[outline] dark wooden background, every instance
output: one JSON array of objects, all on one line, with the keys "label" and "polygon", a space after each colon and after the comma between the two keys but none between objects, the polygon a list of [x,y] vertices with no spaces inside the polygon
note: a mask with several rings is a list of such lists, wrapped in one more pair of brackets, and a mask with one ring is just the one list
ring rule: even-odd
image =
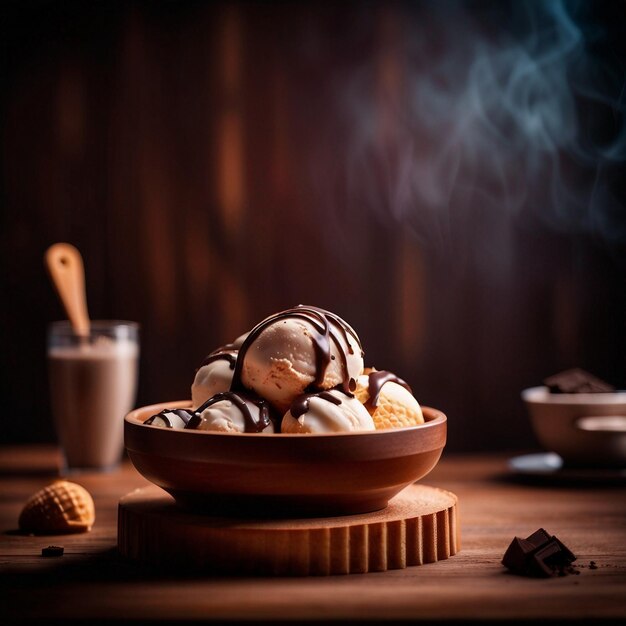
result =
[{"label": "dark wooden background", "polygon": [[[1,218],[2,304],[0,308],[2,441],[48,441],[54,438],[47,397],[45,334],[47,323],[64,315],[43,269],[43,251],[55,241],[69,241],[82,250],[91,317],[129,319],[141,323],[142,354],[138,405],[186,397],[197,364],[212,347],[228,342],[270,313],[301,302],[326,307],[345,317],[361,335],[368,365],[394,370],[409,382],[420,402],[443,409],[449,416],[449,450],[524,449],[536,446],[518,393],[565,367],[580,366],[626,388],[626,293],[623,218],[617,216],[611,242],[596,233],[552,229],[530,210],[512,215],[486,203],[450,215],[445,239],[437,242],[413,223],[396,218],[378,198],[368,197],[369,180],[356,180],[365,203],[354,202],[328,173],[349,159],[333,97],[338,78],[369,64],[380,97],[373,122],[383,135],[390,118],[389,99],[402,92],[404,65],[396,41],[404,23],[401,4],[251,3],[247,4],[71,2],[28,2],[5,3],[2,9],[3,60]],[[617,70],[624,67],[623,47],[610,51]]]}]

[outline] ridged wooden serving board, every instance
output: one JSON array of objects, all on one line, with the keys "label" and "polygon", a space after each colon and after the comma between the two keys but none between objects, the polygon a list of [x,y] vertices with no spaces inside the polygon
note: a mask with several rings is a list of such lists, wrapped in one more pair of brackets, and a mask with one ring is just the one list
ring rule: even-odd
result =
[{"label": "ridged wooden serving board", "polygon": [[422,485],[411,485],[398,494],[384,510],[359,515],[319,518],[262,520],[208,516],[180,509],[169,495],[157,487],[152,486],[134,491],[120,500],[118,515],[118,548],[122,555],[146,564],[166,567],[234,574],[307,576],[359,573],[403,568],[447,559],[461,549],[456,495],[447,491]]}]

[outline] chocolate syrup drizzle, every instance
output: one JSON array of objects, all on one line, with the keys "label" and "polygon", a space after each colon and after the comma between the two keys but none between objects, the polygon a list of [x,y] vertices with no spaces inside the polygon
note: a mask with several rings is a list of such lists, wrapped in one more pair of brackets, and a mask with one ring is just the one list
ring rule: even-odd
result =
[{"label": "chocolate syrup drizzle", "polygon": [[381,371],[373,371],[368,374],[368,389],[369,397],[365,404],[373,409],[377,406],[382,387],[388,382],[394,382],[400,385],[412,393],[411,387],[404,381],[391,372],[383,370]]},{"label": "chocolate syrup drizzle", "polygon": [[337,405],[341,405],[342,401],[328,391],[321,391],[321,392],[302,394],[296,397],[291,404],[290,411],[291,415],[296,419],[307,412],[308,412],[310,405],[310,400],[315,397],[317,397]]},{"label": "chocolate syrup drizzle", "polygon": [[360,340],[353,329],[342,319],[336,315],[323,309],[312,306],[300,305],[293,308],[277,313],[264,320],[252,329],[240,348],[234,371],[231,387],[231,391],[237,391],[245,389],[241,379],[243,364],[247,351],[252,344],[265,329],[278,321],[293,318],[303,319],[309,322],[315,331],[312,337],[316,361],[316,376],[311,388],[319,388],[323,382],[327,368],[331,361],[331,341],[335,343],[341,357],[344,376],[341,384],[342,392],[351,397],[356,384],[348,374],[347,353],[340,341],[340,333],[343,338],[350,354],[355,354],[349,339],[349,335],[353,338],[361,351],[361,357],[364,354]]},{"label": "chocolate syrup drizzle", "polygon": [[237,359],[238,350],[232,347],[232,344],[228,344],[213,351],[208,355],[207,355],[198,368],[199,369],[212,362],[219,360],[224,360],[228,361],[230,369],[234,370]]},{"label": "chocolate syrup drizzle", "polygon": [[[187,429],[196,429],[202,423],[201,413],[214,404],[223,400],[228,400],[239,409],[244,418],[244,432],[253,433],[261,432],[267,428],[272,423],[269,405],[265,400],[240,392],[229,391],[216,394],[195,410],[191,418],[185,427]],[[250,410],[248,403],[256,405],[259,409],[259,420],[257,421]]]},{"label": "chocolate syrup drizzle", "polygon": [[162,419],[165,424],[166,428],[174,428],[170,420],[167,416],[168,413],[174,413],[187,425],[192,417],[192,413],[183,409],[164,409],[159,413],[152,416],[147,419],[144,423],[149,425],[153,424],[156,418]]}]

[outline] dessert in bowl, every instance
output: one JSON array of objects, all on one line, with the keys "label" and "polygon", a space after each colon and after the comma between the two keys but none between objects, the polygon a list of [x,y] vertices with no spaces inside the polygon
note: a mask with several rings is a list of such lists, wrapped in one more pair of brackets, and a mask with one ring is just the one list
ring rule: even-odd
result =
[{"label": "dessert in bowl", "polygon": [[409,484],[425,476],[436,464],[446,443],[446,415],[435,409],[421,407],[404,381],[391,372],[364,368],[361,342],[352,328],[338,316],[317,307],[298,306],[268,317],[239,339],[212,352],[198,369],[192,387],[192,401],[172,402],[143,407],[128,414],[125,420],[125,442],[130,459],[144,476],[173,495],[178,502],[218,513],[233,512],[262,516],[279,514],[293,516],[364,513],[386,507],[388,500]]},{"label": "dessert in bowl", "polygon": [[586,467],[626,467],[626,391],[618,391],[584,371],[575,368],[546,379],[545,385],[522,390],[522,398],[526,405],[534,432],[543,447],[558,454],[567,465]]},{"label": "dessert in bowl", "polygon": [[210,511],[249,514],[261,517],[271,514],[294,516],[353,514],[383,509],[389,500],[406,486],[428,474],[439,460],[446,441],[446,416],[438,410],[423,407],[425,422],[417,426],[388,430],[314,434],[232,433],[163,428],[144,424],[145,420],[164,409],[189,407],[189,401],[153,405],[134,410],[125,417],[125,442],[130,459],[142,475],[174,496],[178,502]]}]

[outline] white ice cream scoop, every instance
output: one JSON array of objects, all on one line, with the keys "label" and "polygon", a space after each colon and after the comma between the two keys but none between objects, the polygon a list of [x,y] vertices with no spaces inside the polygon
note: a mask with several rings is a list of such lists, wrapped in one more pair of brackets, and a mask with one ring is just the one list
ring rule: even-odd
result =
[{"label": "white ice cream scoop", "polygon": [[268,403],[264,400],[239,393],[229,391],[217,394],[208,400],[196,410],[192,418],[187,425],[187,429],[235,433],[239,432],[251,432],[255,433],[262,432],[271,433],[275,431],[274,424],[270,417],[270,409]]},{"label": "white ice cream scoop", "polygon": [[218,393],[229,391],[231,384],[237,356],[236,350],[213,355],[209,355],[202,366],[197,371],[191,388],[192,402],[192,407],[197,408],[207,400]]},{"label": "white ice cream scoop", "polygon": [[287,433],[325,433],[375,430],[374,420],[361,402],[336,389],[310,394],[305,394],[297,398],[283,418],[280,432]]},{"label": "white ice cream scoop", "polygon": [[195,409],[217,393],[225,392],[230,390],[239,349],[249,333],[244,333],[233,342],[215,350],[208,355],[196,372],[191,388],[192,404]]},{"label": "white ice cream scoop", "polygon": [[183,409],[166,409],[152,416],[146,420],[145,424],[165,428],[184,429],[193,414],[191,412]]}]

